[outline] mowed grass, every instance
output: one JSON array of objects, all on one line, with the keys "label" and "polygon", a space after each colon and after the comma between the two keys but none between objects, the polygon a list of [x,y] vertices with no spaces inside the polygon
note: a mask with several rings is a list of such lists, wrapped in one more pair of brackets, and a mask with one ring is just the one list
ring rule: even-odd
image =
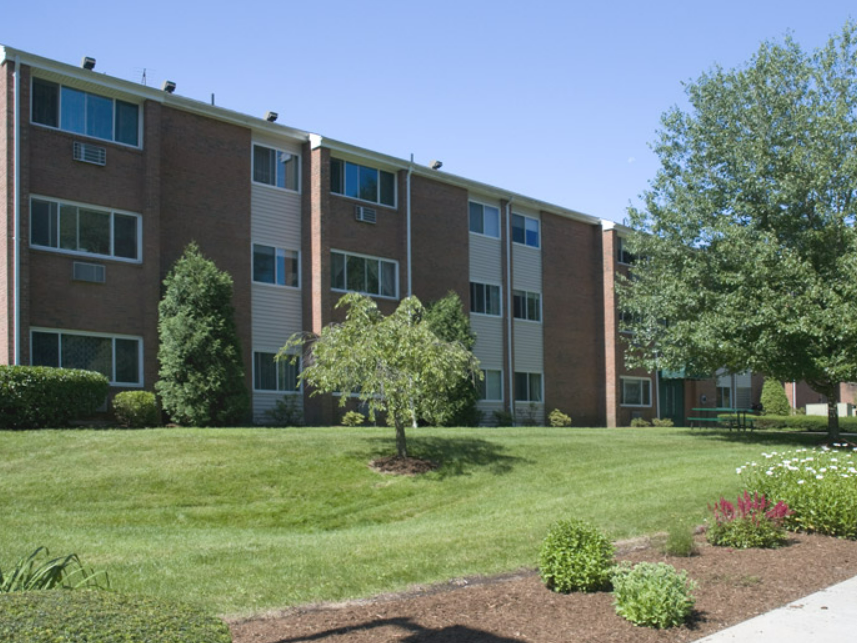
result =
[{"label": "mowed grass", "polygon": [[58,431],[0,432],[0,568],[44,544],[53,554],[78,553],[86,565],[107,570],[115,589],[195,602],[218,614],[243,615],[310,602],[363,596],[466,575],[493,573],[536,566],[539,545],[552,521],[576,516],[593,521],[615,539],[665,530],[677,517],[703,522],[708,502],[737,495],[741,483],[734,469],[772,446],[812,445],[825,437],[766,433],[744,435],[676,429],[419,429],[408,432],[411,454],[444,463],[438,471],[416,478],[386,476],[371,471],[366,464],[374,457],[395,452],[392,429],[167,429],[136,431]]}]

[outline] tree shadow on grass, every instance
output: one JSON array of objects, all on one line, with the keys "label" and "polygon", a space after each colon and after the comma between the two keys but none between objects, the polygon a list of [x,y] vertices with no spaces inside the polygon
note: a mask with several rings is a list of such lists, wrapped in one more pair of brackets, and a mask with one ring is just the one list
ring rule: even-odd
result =
[{"label": "tree shadow on grass", "polygon": [[761,446],[798,447],[811,448],[828,442],[828,437],[826,433],[816,432],[811,433],[805,432],[764,430],[742,431],[723,429],[686,429],[685,434],[700,440],[719,442],[726,442],[750,444],[757,444]]},{"label": "tree shadow on grass", "polygon": [[[441,478],[473,474],[477,469],[483,469],[495,475],[508,474],[516,464],[532,463],[528,459],[509,454],[505,446],[484,439],[451,437],[447,438],[442,437],[413,435],[408,437],[408,454],[413,457],[429,460],[440,466],[432,475]],[[394,438],[368,438],[369,450],[367,456],[369,460],[397,453]]]},{"label": "tree shadow on grass", "polygon": [[518,643],[523,639],[515,639],[502,636],[460,625],[453,625],[435,629],[423,626],[410,618],[402,617],[379,619],[358,624],[341,627],[302,636],[279,639],[274,643],[295,643],[315,641],[322,641],[343,636],[362,631],[369,631],[376,628],[393,627],[409,632],[408,636],[401,638],[397,636],[393,639],[402,643],[456,643],[465,641],[469,643]]}]

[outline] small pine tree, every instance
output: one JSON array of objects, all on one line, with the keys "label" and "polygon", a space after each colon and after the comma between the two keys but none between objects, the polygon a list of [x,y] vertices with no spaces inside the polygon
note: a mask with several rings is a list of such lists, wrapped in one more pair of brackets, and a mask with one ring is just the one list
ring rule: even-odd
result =
[{"label": "small pine tree", "polygon": [[165,293],[159,305],[159,380],[155,385],[165,410],[176,423],[192,426],[225,426],[243,423],[249,416],[249,399],[244,380],[244,372],[232,303],[233,281],[228,273],[218,270],[215,264],[203,256],[195,243],[191,242],[164,281]]},{"label": "small pine tree", "polygon": [[[451,291],[444,297],[426,306],[425,318],[429,327],[436,336],[444,341],[457,343],[464,347],[467,351],[471,351],[477,339],[471,328],[469,316],[464,312],[462,303],[457,293]],[[483,416],[476,407],[480,392],[472,379],[463,379],[449,397],[450,414],[443,424],[447,426],[477,426]]]},{"label": "small pine tree", "polygon": [[766,378],[763,387],[760,400],[763,407],[763,414],[768,415],[785,416],[791,414],[791,408],[782,383],[774,379]]}]

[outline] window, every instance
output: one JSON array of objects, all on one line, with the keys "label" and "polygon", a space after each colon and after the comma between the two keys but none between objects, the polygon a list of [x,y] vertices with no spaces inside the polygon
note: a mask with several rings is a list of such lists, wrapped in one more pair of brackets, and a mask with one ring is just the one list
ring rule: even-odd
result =
[{"label": "window", "polygon": [[617,262],[624,264],[633,264],[636,258],[632,253],[627,250],[627,241],[621,237],[617,237]]},{"label": "window", "polygon": [[388,206],[395,207],[395,177],[393,173],[380,170],[337,159],[331,159],[330,169],[331,181],[331,192],[342,195]]},{"label": "window", "polygon": [[542,377],[541,373],[515,372],[515,400],[525,402],[542,402]]},{"label": "window", "polygon": [[137,147],[139,143],[139,105],[105,97],[64,86],[34,77],[32,87],[32,122],[71,132]]},{"label": "window", "polygon": [[253,181],[259,183],[295,191],[299,191],[300,179],[300,160],[298,156],[291,153],[253,144]]},{"label": "window", "polygon": [[90,255],[136,261],[140,261],[140,231],[141,219],[139,215],[107,211],[86,206],[38,198],[32,198],[31,203],[31,246]]},{"label": "window", "polygon": [[486,370],[482,369],[483,378],[479,383],[479,399],[486,401],[502,401],[503,397],[502,392],[502,371],[496,370]]},{"label": "window", "polygon": [[621,377],[621,405],[626,406],[647,407],[651,406],[651,380],[647,378]]},{"label": "window", "polygon": [[253,244],[253,281],[263,283],[274,284],[282,286],[299,287],[299,252],[257,244]]},{"label": "window", "polygon": [[496,238],[500,238],[499,210],[498,208],[473,202],[469,202],[469,226],[470,232]]},{"label": "window", "polygon": [[513,316],[517,319],[541,322],[541,294],[516,290],[513,293]]},{"label": "window", "polygon": [[500,290],[500,286],[471,282],[470,285],[471,312],[473,313],[497,316],[501,316]]},{"label": "window", "polygon": [[331,288],[335,290],[352,291],[377,296],[393,298],[397,297],[397,281],[398,267],[397,262],[378,258],[356,255],[331,251]]},{"label": "window", "polygon": [[299,384],[298,375],[300,371],[300,357],[295,363],[285,360],[276,361],[276,353],[254,352],[254,391],[265,391],[297,392]]},{"label": "window", "polygon": [[540,222],[536,219],[515,214],[512,214],[512,238],[513,242],[536,248],[540,248]]},{"label": "window", "polygon": [[31,365],[81,369],[94,371],[104,374],[113,386],[142,386],[142,340],[138,338],[101,335],[61,331],[33,330],[31,334]]}]

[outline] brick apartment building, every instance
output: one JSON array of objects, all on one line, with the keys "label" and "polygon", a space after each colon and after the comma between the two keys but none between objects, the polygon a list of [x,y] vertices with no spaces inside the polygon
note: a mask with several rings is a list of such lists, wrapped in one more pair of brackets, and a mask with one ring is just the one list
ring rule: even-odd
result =
[{"label": "brick apartment building", "polygon": [[[296,369],[276,365],[272,357],[294,331],[319,330],[334,319],[333,306],[344,291],[355,290],[372,295],[386,313],[410,293],[429,303],[454,290],[460,295],[478,338],[474,350],[485,372],[481,408],[490,424],[492,411],[503,409],[540,420],[554,407],[571,415],[576,426],[623,426],[634,417],[672,417],[681,425],[692,407],[714,403],[747,404],[758,399],[762,382],[745,374],[695,381],[624,369],[614,293],[614,274],[627,269],[622,226],[539,200],[275,123],[276,117],[256,118],[176,95],[174,86],[156,89],[97,73],[87,64],[72,66],[6,47],[0,50],[0,232],[0,362],[89,368],[106,373],[114,389],[152,388],[157,376],[157,309],[164,277],[190,240],[233,278],[236,319],[256,421],[284,395],[296,396],[310,424],[337,422],[334,400],[311,400],[295,388]],[[802,391],[799,405],[818,398],[810,391]]]}]

